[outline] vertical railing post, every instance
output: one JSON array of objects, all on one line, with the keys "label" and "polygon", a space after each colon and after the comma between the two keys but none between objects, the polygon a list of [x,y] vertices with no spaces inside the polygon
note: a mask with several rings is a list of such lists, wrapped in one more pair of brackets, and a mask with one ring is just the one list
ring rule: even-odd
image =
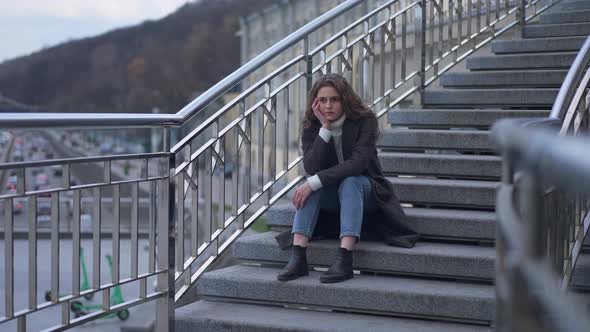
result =
[{"label": "vertical railing post", "polygon": [[522,181],[520,203],[522,207],[521,213],[524,224],[525,233],[526,237],[524,245],[526,259],[537,260],[544,256],[544,248],[542,220],[542,196],[540,184],[537,176],[535,170],[529,168],[524,174]]},{"label": "vertical railing post", "polygon": [[309,41],[308,37],[305,37],[304,42],[304,52],[306,64],[306,88],[305,90],[307,95],[311,89],[312,85],[313,75],[313,60],[311,55],[309,54],[310,50]]},{"label": "vertical railing post", "polygon": [[245,64],[248,60],[249,56],[249,44],[247,41],[250,36],[250,29],[248,21],[245,17],[240,17],[239,21],[240,27],[240,32],[239,30],[241,44],[240,45],[241,51],[240,53],[241,57],[241,61],[240,65],[241,65]]},{"label": "vertical railing post", "polygon": [[[414,51],[418,56],[418,74],[414,81],[418,88],[413,103],[420,106],[424,104],[424,92],[425,88],[426,64],[425,57],[426,59],[426,26],[427,14],[426,10],[427,0],[421,0],[419,8],[416,12],[415,29],[416,29],[415,34]],[[421,47],[419,53],[417,51],[417,47]]]},{"label": "vertical railing post", "polygon": [[542,206],[542,196],[541,185],[537,171],[534,167],[529,166],[523,171],[523,175],[520,179],[519,192],[519,197],[520,213],[522,217],[522,230],[523,252],[518,253],[517,257],[518,261],[512,261],[509,269],[511,294],[510,303],[510,331],[536,331],[537,324],[535,315],[537,315],[533,308],[535,307],[530,295],[532,290],[524,285],[524,280],[517,270],[517,266],[525,262],[529,262],[533,263],[542,261],[544,257],[544,243],[547,242],[543,239]]},{"label": "vertical railing post", "polygon": [[[156,330],[168,332],[174,331],[175,327],[174,321],[175,289],[174,285],[175,241],[174,225],[175,193],[174,171],[175,163],[175,155],[171,154],[168,158],[167,162],[161,162],[158,174],[167,174],[168,178],[164,180],[159,181],[158,197],[157,239],[157,260],[158,270],[166,270],[167,274],[161,273],[158,276],[158,291],[167,290],[167,296],[157,300],[156,311]],[[171,145],[171,136],[170,129],[165,128],[163,132],[163,151],[170,151]]]},{"label": "vertical railing post", "polygon": [[[175,331],[175,317],[174,312],[175,300],[175,270],[174,265],[176,261],[175,257],[176,223],[175,216],[176,206],[175,202],[176,192],[174,175],[176,162],[175,159],[175,154],[170,154],[168,161],[168,173],[169,177],[168,182],[168,230],[167,234],[168,240],[168,306],[168,324],[169,332]],[[169,127],[164,129],[163,146],[163,150],[170,152],[172,145],[172,131]],[[183,200],[180,197],[178,204],[183,204]]]},{"label": "vertical railing post", "polygon": [[[508,313],[510,313],[510,301],[507,300],[511,294],[511,285],[509,281],[509,272],[507,268],[507,262],[508,258],[505,243],[504,235],[500,227],[496,227],[496,250],[495,273],[496,278],[495,283],[496,304],[495,319],[495,328],[497,332],[509,331],[510,317]],[[509,150],[505,149],[502,154],[502,185],[513,185],[513,172],[514,154]]]},{"label": "vertical railing post", "polygon": [[526,0],[520,0],[516,12],[516,18],[519,23],[518,26],[516,33],[518,37],[523,38],[524,38],[524,29],[526,22]]}]

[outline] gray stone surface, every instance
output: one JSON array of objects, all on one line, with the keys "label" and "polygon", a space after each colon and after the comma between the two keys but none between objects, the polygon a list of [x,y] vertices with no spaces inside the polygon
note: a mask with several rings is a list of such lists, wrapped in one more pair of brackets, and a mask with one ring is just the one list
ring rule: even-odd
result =
[{"label": "gray stone surface", "polygon": [[558,37],[565,36],[585,36],[590,34],[590,23],[585,22],[581,23],[569,23],[547,24],[529,25],[524,27],[524,37],[527,38]]},{"label": "gray stone surface", "polygon": [[357,314],[337,312],[326,312],[298,309],[290,309],[276,306],[264,306],[249,304],[226,303],[206,301],[200,301],[176,310],[176,331],[181,332],[197,331],[218,332],[290,332],[298,331],[305,332],[357,332],[361,331],[386,332],[493,332],[491,327],[462,324],[435,322],[414,319],[372,316]]},{"label": "gray stone surface", "polygon": [[576,1],[563,1],[560,3],[556,5],[556,10],[563,11],[573,11],[590,9],[590,3],[586,0],[580,0]]},{"label": "gray stone surface", "polygon": [[[495,234],[495,212],[446,209],[420,208],[405,207],[404,211],[412,224],[423,237],[452,239],[456,241],[465,240],[471,241],[478,240],[493,241]],[[272,227],[283,229],[290,229],[295,214],[295,210],[291,203],[273,206],[266,214],[267,223]]]},{"label": "gray stone surface", "polygon": [[444,209],[422,208],[405,208],[404,210],[411,223],[415,226],[416,231],[424,237],[437,238],[441,238],[457,240],[484,240],[493,241],[495,237],[495,229],[496,217],[494,212]]},{"label": "gray stone surface", "polygon": [[578,11],[561,11],[548,13],[540,15],[539,20],[540,24],[550,24],[567,23],[586,22],[590,22],[590,10],[580,10]]},{"label": "gray stone surface", "polygon": [[574,272],[572,276],[571,283],[574,287],[579,287],[590,288],[590,253],[582,253],[578,258]]},{"label": "gray stone surface", "polygon": [[390,149],[441,149],[480,150],[492,150],[493,146],[488,131],[468,130],[447,130],[425,129],[386,129],[381,132],[381,138],[379,146]]},{"label": "gray stone surface", "polygon": [[382,152],[380,155],[380,161],[384,172],[390,174],[428,175],[447,176],[451,176],[459,178],[466,178],[470,177],[477,178],[499,178],[501,174],[501,157],[497,156],[457,155],[441,154],[403,153],[387,152]]},{"label": "gray stone surface", "polygon": [[514,110],[492,109],[397,109],[392,111],[388,114],[389,122],[394,126],[431,127],[489,127],[495,122],[504,118],[521,118],[544,117],[549,116],[550,110]]},{"label": "gray stone surface", "polygon": [[284,204],[277,204],[271,207],[264,215],[266,222],[269,226],[282,226],[290,228],[292,225],[293,219],[295,215],[295,207],[290,203],[286,203]]},{"label": "gray stone surface", "polygon": [[318,281],[320,273],[312,272],[308,276],[287,282],[282,282],[275,279],[280,269],[248,266],[235,266],[206,273],[197,283],[198,292],[204,296],[246,300],[267,301],[308,306],[318,306],[348,310],[367,311],[375,311],[389,315],[407,314],[420,316],[483,321],[491,321],[494,317],[494,288],[490,285],[473,284],[410,278],[357,275],[352,279],[338,284],[323,284]]},{"label": "gray stone surface", "polygon": [[557,87],[559,88],[565,79],[568,70],[505,70],[503,71],[495,71],[456,73],[445,73],[441,78],[441,85],[444,87]]},{"label": "gray stone surface", "polygon": [[551,107],[558,93],[558,89],[545,88],[543,89],[538,88],[534,89],[476,89],[454,90],[450,89],[425,91],[424,102],[427,107],[449,107],[454,106],[464,108],[467,106],[480,107]]},{"label": "gray stone surface", "polygon": [[496,189],[499,183],[490,181],[456,180],[431,179],[411,178],[389,178],[400,201],[415,204],[439,205],[460,206],[472,206],[493,208],[495,204]]},{"label": "gray stone surface", "polygon": [[[473,278],[491,280],[494,276],[494,267],[495,251],[493,247],[462,244],[455,244],[424,242],[418,242],[415,247],[410,249],[395,247],[379,242],[367,242],[362,240],[355,247],[353,254],[354,269],[372,271],[380,271],[394,273],[404,273],[436,277],[455,277],[461,279]],[[233,246],[233,256],[241,259],[270,262],[288,262],[290,250],[283,251],[279,249],[275,240],[276,232],[267,232],[240,238]],[[322,240],[312,242],[307,250],[308,263],[312,265],[329,266],[333,261],[336,250],[339,246],[339,240]]]},{"label": "gray stone surface", "polygon": [[583,37],[559,37],[555,38],[542,38],[518,40],[498,40],[492,42],[492,52],[499,54],[509,53],[542,52],[556,52],[579,51],[584,42],[585,38]]},{"label": "gray stone surface", "polygon": [[576,52],[553,52],[551,53],[513,54],[469,57],[466,61],[466,68],[470,70],[497,70],[520,69],[550,68],[565,69],[569,69],[577,54]]}]

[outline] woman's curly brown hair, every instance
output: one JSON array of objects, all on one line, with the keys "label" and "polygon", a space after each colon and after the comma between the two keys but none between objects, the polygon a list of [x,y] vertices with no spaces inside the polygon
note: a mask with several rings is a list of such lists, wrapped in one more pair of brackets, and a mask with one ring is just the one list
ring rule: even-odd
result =
[{"label": "woman's curly brown hair", "polygon": [[303,124],[303,128],[307,128],[315,121],[319,121],[314,114],[312,107],[313,100],[316,98],[320,89],[327,86],[333,87],[337,92],[341,98],[341,105],[344,113],[347,119],[354,120],[364,117],[375,117],[375,114],[365,105],[349,83],[344,77],[338,74],[326,74],[315,81],[309,93]]}]

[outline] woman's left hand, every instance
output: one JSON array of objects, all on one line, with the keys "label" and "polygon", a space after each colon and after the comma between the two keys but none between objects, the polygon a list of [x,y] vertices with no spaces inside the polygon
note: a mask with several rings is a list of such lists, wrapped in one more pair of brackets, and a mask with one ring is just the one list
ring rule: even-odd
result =
[{"label": "woman's left hand", "polygon": [[329,130],[330,128],[331,122],[321,113],[319,100],[316,97],[313,102],[312,107],[313,112],[316,117],[320,122],[322,125],[322,127]]},{"label": "woman's left hand", "polygon": [[297,210],[303,207],[307,199],[313,191],[311,187],[308,182],[305,182],[304,184],[297,188],[293,197],[293,204]]}]

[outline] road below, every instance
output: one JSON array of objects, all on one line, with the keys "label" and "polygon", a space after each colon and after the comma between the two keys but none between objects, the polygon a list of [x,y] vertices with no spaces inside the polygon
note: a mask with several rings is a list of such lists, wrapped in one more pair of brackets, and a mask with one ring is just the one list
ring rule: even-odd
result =
[{"label": "road below", "polygon": [[[28,240],[15,240],[14,245],[14,290],[15,312],[27,308],[28,302]],[[71,329],[71,331],[85,331],[89,332],[108,331],[118,331],[122,325],[141,325],[155,315],[153,302],[130,308],[131,315],[128,321],[123,322],[116,318],[99,319],[78,327]],[[51,240],[39,240],[37,251],[37,275],[38,279],[37,292],[37,304],[45,303],[45,292],[50,289],[51,277]],[[61,293],[69,293],[72,288],[72,240],[61,240],[60,245],[60,287]],[[27,322],[27,331],[38,331],[58,324],[61,317],[61,309],[57,305],[42,310],[30,316]],[[111,282],[111,272],[107,264],[106,255],[112,253],[112,240],[102,240],[101,245],[101,284]],[[131,255],[129,255],[131,247],[130,241],[121,239],[120,243],[121,249],[121,279],[130,277]],[[92,240],[82,240],[81,244],[84,254],[88,280],[92,282],[93,275],[92,266]],[[146,249],[147,240],[139,240],[138,270],[139,274],[148,272],[148,253]],[[131,283],[121,287],[122,294],[125,301],[136,298],[139,293],[139,283]],[[5,270],[5,248],[4,241],[0,241],[0,284],[4,286]],[[16,321],[11,321],[0,326],[0,331],[16,331]],[[4,317],[5,307],[5,290],[3,286],[0,290],[0,312]],[[100,296],[97,296],[90,301],[81,298],[80,301],[86,304],[102,304]],[[153,291],[152,279],[148,284],[148,293]]]}]

